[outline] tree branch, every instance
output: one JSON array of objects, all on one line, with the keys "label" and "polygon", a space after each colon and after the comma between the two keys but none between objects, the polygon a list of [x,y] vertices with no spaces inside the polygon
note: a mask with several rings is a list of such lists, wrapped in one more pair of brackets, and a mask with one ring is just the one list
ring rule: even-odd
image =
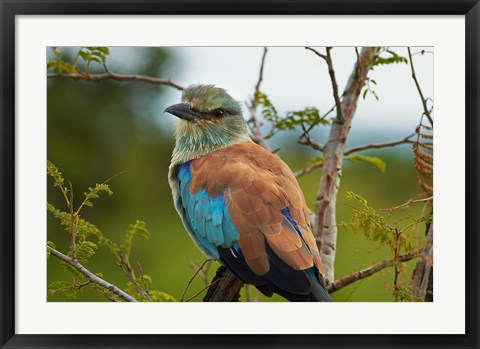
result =
[{"label": "tree branch", "polygon": [[396,263],[409,261],[420,256],[425,252],[421,249],[417,249],[401,255],[396,258],[391,258],[377,263],[367,268],[343,277],[329,284],[327,287],[328,292],[331,293],[335,292],[357,281],[370,276],[388,267],[395,265]]},{"label": "tree branch", "polygon": [[261,84],[263,80],[263,75],[265,60],[268,50],[265,46],[263,53],[259,73],[259,77],[256,85],[255,86],[254,94],[250,104],[248,107],[250,118],[247,122],[252,124],[251,131],[251,136],[253,141],[263,147],[269,150],[269,148],[261,134],[260,127],[261,129],[261,123],[258,119],[256,115],[256,110],[258,105],[260,88]]},{"label": "tree branch", "polygon": [[426,100],[422,92],[420,85],[416,76],[416,75],[413,63],[411,51],[410,47],[407,47],[412,75],[412,77],[414,81],[421,99],[422,104],[424,111],[424,113],[427,117],[431,125],[433,126],[433,119],[426,103]]},{"label": "tree branch", "polygon": [[[322,258],[327,284],[334,281],[334,266],[336,247],[337,228],[336,221],[336,198],[340,182],[342,165],[345,145],[360,93],[366,81],[368,73],[376,60],[378,53],[377,48],[366,47],[361,50],[342,96],[341,104],[337,108],[337,116],[331,126],[330,133],[324,151],[324,161],[322,175],[316,201],[315,213],[317,218],[316,225],[316,230],[317,234],[316,239],[318,247],[321,252]],[[327,57],[331,61],[329,50],[327,50]],[[332,80],[334,75],[330,74]]]},{"label": "tree branch", "polygon": [[419,297],[425,301],[429,302],[433,302],[433,225],[431,221],[426,228],[425,251],[425,257],[419,260],[412,274],[412,278],[410,284],[410,290],[415,297]]},{"label": "tree branch", "polygon": [[185,295],[188,289],[195,278],[203,269],[206,264],[212,261],[212,259],[208,258],[210,259],[207,259],[200,265],[192,276],[188,281],[182,293],[180,300],[180,302],[183,302]]},{"label": "tree branch", "polygon": [[342,123],[344,120],[343,110],[342,110],[337,81],[336,78],[331,55],[331,51],[332,47],[326,47],[326,56],[313,49],[309,47],[305,48],[312,51],[317,55],[326,61],[331,82],[333,90],[333,95],[335,102],[337,113],[337,120]]},{"label": "tree branch", "polygon": [[91,74],[78,73],[74,74],[65,74],[51,73],[47,74],[47,78],[63,78],[96,82],[104,80],[109,80],[122,81],[126,82],[133,81],[144,82],[157,85],[162,85],[172,87],[178,90],[183,90],[184,87],[168,79],[162,79],[148,76],[136,75],[124,75],[111,72],[105,72],[107,73]]},{"label": "tree branch", "polygon": [[396,141],[388,142],[384,143],[370,144],[365,145],[356,147],[346,150],[345,149],[344,156],[349,155],[353,153],[369,149],[377,149],[394,146],[407,143],[412,143],[414,142],[409,139],[412,138],[415,134],[415,132],[400,140]]},{"label": "tree branch", "polygon": [[223,265],[217,269],[216,274],[212,281],[211,285],[208,289],[207,293],[203,299],[203,302],[237,302],[240,297],[240,289],[243,287],[244,283],[232,273],[227,269]]},{"label": "tree branch", "polygon": [[74,260],[63,254],[57,250],[49,246],[47,246],[48,251],[53,255],[63,261],[67,263],[76,269],[81,273],[87,277],[90,281],[102,287],[116,295],[122,299],[128,302],[137,302],[137,300],[117,287],[113,285],[102,279],[87,269],[81,264],[76,260]]},{"label": "tree branch", "polygon": [[323,161],[322,161],[311,165],[301,170],[294,173],[295,177],[297,177],[297,178],[305,175],[313,171],[318,168],[322,167],[323,165]]},{"label": "tree branch", "polygon": [[392,213],[402,208],[409,206],[409,205],[414,203],[429,202],[433,200],[433,196],[430,196],[430,197],[418,199],[411,199],[404,203],[400,205],[387,209],[379,209],[382,211],[386,211]]},{"label": "tree branch", "polygon": [[307,139],[299,139],[298,138],[297,143],[304,145],[308,145],[314,149],[323,152],[324,150],[324,146],[317,142],[309,138]]}]

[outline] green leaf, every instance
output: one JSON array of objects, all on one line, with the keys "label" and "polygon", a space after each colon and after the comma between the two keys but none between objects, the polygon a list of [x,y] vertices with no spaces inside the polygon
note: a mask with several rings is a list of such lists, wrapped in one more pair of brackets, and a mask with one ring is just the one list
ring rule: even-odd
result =
[{"label": "green leaf", "polygon": [[382,173],[384,173],[386,169],[386,164],[384,161],[377,157],[364,156],[364,155],[357,154],[345,158],[346,160],[353,161],[363,161],[371,164],[378,168]]},{"label": "green leaf", "polygon": [[380,215],[373,207],[369,206],[367,200],[359,195],[350,191],[346,191],[346,200],[353,201],[360,205],[360,207],[354,207],[354,213],[352,216],[350,223],[343,223],[339,225],[349,228],[352,228],[354,232],[362,232],[365,237],[369,240],[379,242],[382,244],[386,243],[391,246],[396,242],[391,228],[387,224],[383,216]]},{"label": "green leaf", "polygon": [[374,64],[374,66],[379,65],[386,65],[400,63],[408,63],[408,59],[404,57],[399,55],[395,52],[391,50],[387,49],[384,49],[378,56]]},{"label": "green leaf", "polygon": [[158,302],[177,302],[177,301],[174,297],[167,293],[153,290],[149,292],[151,297],[153,301]]}]

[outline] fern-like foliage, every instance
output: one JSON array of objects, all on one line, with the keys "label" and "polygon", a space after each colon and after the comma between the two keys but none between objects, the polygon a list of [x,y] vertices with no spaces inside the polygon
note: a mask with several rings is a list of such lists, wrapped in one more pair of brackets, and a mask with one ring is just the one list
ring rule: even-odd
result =
[{"label": "fern-like foliage", "polygon": [[421,124],[416,128],[417,140],[413,142],[413,149],[416,171],[417,169],[417,181],[424,193],[425,198],[433,196],[433,127]]},{"label": "fern-like foliage", "polygon": [[287,130],[293,130],[300,126],[301,127],[306,127],[318,125],[329,125],[330,121],[320,115],[320,111],[314,107],[308,107],[302,110],[288,112],[284,117],[280,117],[277,110],[267,95],[257,90],[254,97],[257,100],[258,104],[261,108],[262,115],[264,119],[270,122],[273,128],[278,131]]},{"label": "fern-like foliage", "polygon": [[[108,47],[80,47],[80,48],[75,55],[74,60],[70,62],[64,59],[58,47],[51,47],[51,49],[54,54],[56,59],[47,61],[47,68],[51,71],[61,74],[89,74],[91,63],[95,62],[104,66],[105,68],[106,61],[110,51]],[[79,60],[83,61],[85,68],[83,72],[79,67]]]},{"label": "fern-like foliage", "polygon": [[[105,245],[112,254],[116,263],[120,265],[130,280],[127,282],[126,291],[136,299],[144,301],[176,301],[175,298],[164,292],[149,289],[153,283],[150,275],[145,275],[139,264],[140,276],[135,276],[135,272],[130,263],[130,257],[133,241],[137,236],[147,240],[150,235],[145,223],[138,220],[129,226],[124,237],[119,245],[105,236],[94,224],[82,218],[80,214],[83,207],[92,207],[94,200],[98,199],[101,193],[114,194],[106,182],[90,187],[84,194],[85,198],[75,211],[73,204],[73,191],[64,185],[65,181],[60,171],[52,162],[47,161],[47,173],[53,180],[53,186],[59,188],[65,200],[67,211],[62,211],[47,202],[47,209],[59,222],[69,236],[70,248],[66,255],[72,260],[77,261],[83,265],[91,262],[97,250]],[[111,301],[123,301],[109,290],[89,280],[85,275],[68,263],[60,261],[65,272],[71,275],[71,281],[55,281],[49,284],[49,293],[53,295],[59,292],[70,298],[75,299],[85,287],[90,286],[100,294]],[[54,242],[48,240],[47,245],[50,249],[56,249]],[[102,273],[94,273],[101,278]],[[50,251],[47,256],[51,256]]]}]

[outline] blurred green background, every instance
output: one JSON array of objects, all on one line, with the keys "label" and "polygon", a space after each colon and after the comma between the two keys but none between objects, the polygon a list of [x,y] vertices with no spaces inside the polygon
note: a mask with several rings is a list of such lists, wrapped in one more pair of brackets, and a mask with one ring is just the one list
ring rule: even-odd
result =
[{"label": "blurred green background", "polygon": [[[174,208],[167,180],[167,173],[174,141],[171,127],[158,121],[169,116],[162,114],[172,93],[180,100],[180,93],[167,87],[138,83],[106,81],[96,83],[57,78],[48,80],[48,157],[72,183],[76,202],[80,202],[86,189],[124,171],[109,182],[114,196],[103,195],[94,202],[94,208],[84,208],[83,218],[92,222],[110,239],[120,241],[129,225],[138,220],[143,220],[152,234],[148,241],[135,239],[131,262],[141,262],[145,273],[153,278],[153,289],[166,292],[178,299],[194,271],[190,261],[202,262],[205,258],[197,249],[185,231]],[[421,194],[415,178],[416,174],[410,144],[398,147],[366,152],[362,154],[381,157],[387,164],[386,172],[382,173],[372,165],[364,162],[345,162],[340,190],[337,200],[338,222],[349,221],[353,211],[350,203],[345,200],[345,191],[352,191],[365,197],[374,208],[387,208],[401,204]],[[169,77],[182,69],[181,62],[172,50],[155,48],[135,48],[116,51],[115,62],[113,71],[126,74],[139,74],[162,77]],[[337,278],[366,267],[391,255],[389,248],[367,241],[362,234],[339,228],[335,274]],[[332,294],[335,301],[392,301],[393,270],[387,269],[372,276]],[[278,133],[272,145],[281,147],[279,154],[295,172],[305,167],[316,154],[304,146],[297,145],[295,132]],[[106,280],[122,288],[126,287],[127,278],[116,264],[106,248],[100,248],[87,266],[92,272],[101,272]],[[48,213],[48,240],[55,242],[58,249],[64,253],[68,251],[69,236],[52,216]],[[309,207],[313,208],[321,171],[317,170],[299,179]],[[64,272],[57,259],[50,256],[47,271],[48,283],[61,280],[71,280],[71,276]],[[402,212],[389,219],[393,226],[398,219],[404,219],[399,225],[404,225],[422,214],[423,205],[414,205],[406,212]],[[49,177],[47,181],[48,201],[58,208],[66,210],[62,196]],[[103,297],[86,286],[75,301],[106,301]],[[186,299],[205,286],[198,277],[190,286]],[[414,246],[420,246],[423,240],[424,226],[410,237]],[[59,292],[49,296],[48,301],[73,301]],[[408,269],[402,276],[402,282],[407,284],[414,262],[408,262]],[[76,50],[64,48],[61,55],[66,60]],[[366,143],[371,143],[370,133],[365,133],[359,138]],[[270,298],[262,297],[262,301],[284,301],[280,296]],[[210,269],[211,277],[219,264],[214,263]],[[350,133],[355,134],[355,123]],[[405,137],[399,134],[394,140]],[[122,60],[128,60],[128,64],[122,64]],[[416,125],[411,124],[412,133]],[[258,292],[252,288],[253,296]]]}]

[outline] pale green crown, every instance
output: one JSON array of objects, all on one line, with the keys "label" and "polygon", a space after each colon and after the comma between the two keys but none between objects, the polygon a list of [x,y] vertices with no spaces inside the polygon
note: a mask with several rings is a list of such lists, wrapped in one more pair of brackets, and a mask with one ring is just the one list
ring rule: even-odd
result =
[{"label": "pale green crown", "polygon": [[[224,89],[216,87],[212,85],[192,85],[185,89],[182,95],[182,102],[190,104],[192,108],[206,116],[196,122],[190,122],[185,120],[181,120],[177,123],[175,131],[176,145],[173,154],[172,163],[182,163],[207,154],[217,149],[227,146],[252,140],[248,134],[247,128],[243,117],[241,103],[232,98]],[[218,109],[222,109],[226,111],[225,115],[219,118],[214,116],[213,111]]]},{"label": "pale green crown", "polygon": [[232,98],[224,89],[210,85],[191,85],[183,91],[182,98],[182,102],[188,103],[198,110],[204,112],[212,111],[218,108],[225,108],[231,115],[242,114],[242,110],[241,103]]}]

